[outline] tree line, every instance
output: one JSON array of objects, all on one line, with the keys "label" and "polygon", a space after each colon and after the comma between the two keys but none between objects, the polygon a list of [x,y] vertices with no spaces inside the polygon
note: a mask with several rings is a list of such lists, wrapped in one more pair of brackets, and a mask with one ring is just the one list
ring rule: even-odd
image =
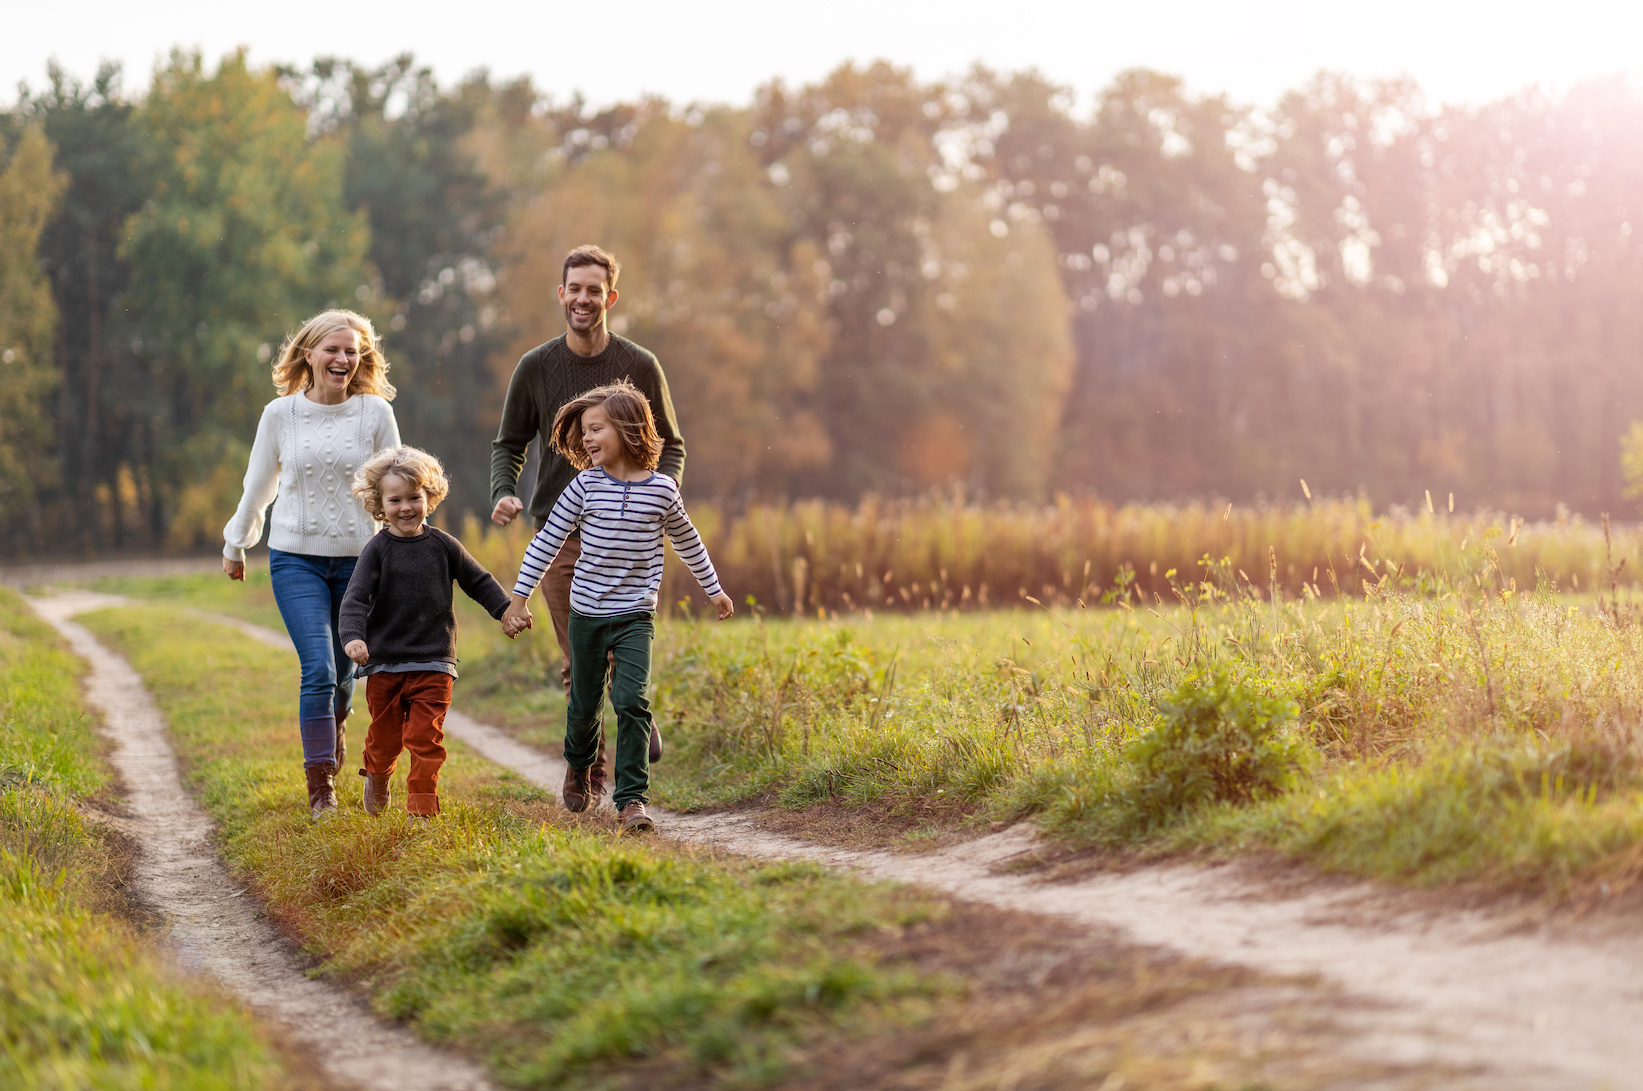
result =
[{"label": "tree line", "polygon": [[1532,90],[1477,108],[1432,108],[1411,82],[1366,83],[1328,74],[1259,110],[1145,70],[1122,74],[1091,103],[1027,71],[922,82],[892,65],[844,66],[813,86],[764,85],[747,105],[682,105],[655,98],[597,110],[482,74],[445,86],[408,56],[377,68],[332,58],[299,70],[177,52],[137,91],[110,65],[85,81],[55,67],[0,115],[0,543],[8,552],[210,544],[232,506],[279,339],[311,311],[342,304],[372,316],[386,336],[403,435],[446,460],[455,512],[488,507],[487,456],[507,375],[522,351],[562,330],[554,289],[565,249],[596,240],[626,262],[612,328],[656,351],[668,371],[688,443],[687,490],[733,504],[782,495],[845,500],[944,489],[1011,500],[1090,492],[1109,500],[1288,497],[1304,476],[1316,490],[1412,504],[1427,491],[1526,514],[1622,508],[1621,438],[1643,409],[1635,374],[1643,339],[1634,220],[1643,201],[1643,103],[1618,80],[1555,96]]}]

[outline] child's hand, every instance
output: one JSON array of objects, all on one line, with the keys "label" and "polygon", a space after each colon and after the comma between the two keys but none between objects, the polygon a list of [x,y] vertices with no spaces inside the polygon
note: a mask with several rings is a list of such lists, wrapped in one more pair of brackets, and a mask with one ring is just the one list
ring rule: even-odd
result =
[{"label": "child's hand", "polygon": [[534,626],[527,600],[515,595],[501,619],[505,634],[511,639],[516,637],[521,632]]},{"label": "child's hand", "polygon": [[725,620],[734,614],[734,604],[729,595],[721,591],[718,595],[712,596],[709,601],[717,608],[717,615],[719,620]]},{"label": "child's hand", "polygon": [[369,658],[367,644],[362,640],[357,639],[347,643],[343,649],[351,660],[360,665],[365,665]]}]

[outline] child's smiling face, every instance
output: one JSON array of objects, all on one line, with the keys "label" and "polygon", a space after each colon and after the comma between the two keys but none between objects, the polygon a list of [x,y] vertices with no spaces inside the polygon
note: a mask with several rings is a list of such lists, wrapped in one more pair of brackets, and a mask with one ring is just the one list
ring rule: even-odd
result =
[{"label": "child's smiling face", "polygon": [[382,476],[378,486],[380,494],[383,517],[391,533],[405,537],[421,535],[428,512],[428,498],[425,491],[397,474],[389,473]]},{"label": "child's smiling face", "polygon": [[581,417],[582,445],[588,455],[591,465],[612,472],[624,471],[627,462],[621,437],[611,422],[603,405],[593,405],[584,410]]}]

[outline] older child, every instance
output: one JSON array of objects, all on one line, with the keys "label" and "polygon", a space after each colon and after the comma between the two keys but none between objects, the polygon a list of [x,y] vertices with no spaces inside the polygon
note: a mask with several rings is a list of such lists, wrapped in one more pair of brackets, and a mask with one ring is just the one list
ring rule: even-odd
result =
[{"label": "older child", "polygon": [[662,445],[648,401],[636,387],[625,381],[593,389],[560,408],[551,431],[553,446],[581,471],[564,489],[543,527],[527,548],[504,621],[516,632],[531,625],[527,602],[569,534],[579,529],[582,543],[572,579],[569,630],[571,680],[564,751],[568,769],[561,795],[568,810],[578,812],[598,803],[590,791],[589,769],[596,757],[607,660],[612,667],[611,696],[617,719],[614,799],[624,832],[652,831],[654,824],[646,809],[649,775],[650,708],[647,700],[655,610],[663,567],[665,534],[717,608],[719,619],[731,617],[734,603],[720,587],[707,552],[686,513],[675,481],[656,470]]},{"label": "older child", "polygon": [[[363,809],[376,816],[389,806],[389,781],[402,748],[411,751],[407,808],[412,817],[432,817],[439,812],[437,784],[444,757],[442,724],[451,701],[456,669],[452,581],[500,621],[510,602],[495,578],[448,533],[426,525],[426,518],[447,495],[449,486],[439,460],[417,448],[400,446],[377,453],[357,472],[352,489],[368,512],[387,525],[364,546],[342,601],[339,628],[346,654],[359,666],[356,674],[367,678],[366,695],[372,719],[363,750]],[[512,638],[521,628],[504,620],[504,631]]]}]

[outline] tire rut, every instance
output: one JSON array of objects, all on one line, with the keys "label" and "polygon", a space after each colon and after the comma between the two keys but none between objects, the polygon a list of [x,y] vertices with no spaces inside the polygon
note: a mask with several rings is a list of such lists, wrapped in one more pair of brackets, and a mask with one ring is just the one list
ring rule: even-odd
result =
[{"label": "tire rut", "polygon": [[103,717],[103,733],[114,743],[113,764],[123,784],[130,819],[124,824],[140,845],[134,882],[141,902],[165,922],[167,939],[184,968],[210,974],[312,1054],[316,1063],[338,1084],[376,1091],[487,1091],[494,1085],[476,1062],[422,1044],[406,1029],[376,1017],[353,993],[305,975],[301,955],[271,926],[256,900],[235,883],[212,849],[213,823],[183,789],[164,720],[135,670],[70,618],[89,610],[128,603],[126,599],[86,592],[70,592],[27,601],[90,666],[84,681],[87,703]]}]

